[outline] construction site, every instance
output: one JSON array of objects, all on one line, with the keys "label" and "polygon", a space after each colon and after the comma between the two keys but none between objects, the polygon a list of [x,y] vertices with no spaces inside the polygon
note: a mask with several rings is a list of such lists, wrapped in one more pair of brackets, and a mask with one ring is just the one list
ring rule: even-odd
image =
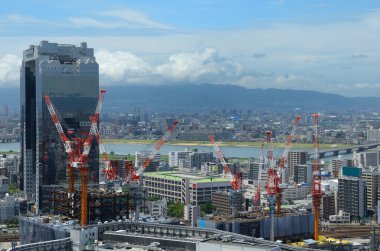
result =
[{"label": "construction site", "polygon": [[[168,139],[179,123],[176,119],[168,128],[165,134],[158,141],[148,156],[140,164],[125,160],[110,160],[104,147],[98,129],[99,118],[105,91],[101,89],[95,113],[90,118],[91,126],[87,136],[77,137],[64,123],[49,97],[45,95],[45,102],[58,133],[67,155],[67,188],[56,186],[51,192],[53,214],[65,217],[68,221],[72,220],[80,222],[82,227],[93,224],[120,221],[131,219],[139,223],[139,216],[143,201],[144,186],[149,195],[161,196],[171,200],[179,201],[190,209],[187,224],[203,228],[225,231],[257,238],[262,238],[272,241],[293,242],[297,242],[313,238],[316,247],[322,239],[319,235],[320,224],[319,219],[321,193],[321,178],[319,169],[318,138],[318,114],[314,114],[314,151],[312,189],[311,194],[312,200],[312,212],[305,210],[289,210],[282,207],[282,195],[287,186],[285,182],[285,168],[287,164],[287,158],[300,116],[296,116],[292,124],[292,129],[283,153],[276,163],[274,156],[271,142],[272,132],[266,130],[266,138],[267,156],[259,157],[268,175],[264,185],[262,181],[262,168],[259,169],[258,181],[252,201],[243,206],[246,189],[243,184],[243,175],[239,171],[231,172],[220,148],[212,134],[208,136],[224,172],[217,177],[207,177],[201,178],[194,175],[175,174],[168,172],[147,175],[147,181],[143,180],[143,173],[149,166],[160,149]],[[88,158],[94,140],[99,147],[101,159],[101,171],[105,177],[105,181],[98,187],[94,186],[89,187],[89,165]],[[197,207],[198,203],[212,202],[217,210],[213,214],[200,217]],[[42,198],[48,199],[49,195],[45,193]]]}]

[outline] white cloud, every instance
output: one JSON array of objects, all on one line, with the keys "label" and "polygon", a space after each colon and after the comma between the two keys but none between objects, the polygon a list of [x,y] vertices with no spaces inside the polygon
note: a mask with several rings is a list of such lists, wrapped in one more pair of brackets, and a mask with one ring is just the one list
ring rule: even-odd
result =
[{"label": "white cloud", "polygon": [[358,89],[378,89],[380,88],[380,84],[378,83],[356,83],[358,84],[354,84],[354,87]]},{"label": "white cloud", "polygon": [[103,22],[96,20],[92,18],[82,17],[70,17],[68,21],[76,27],[79,28],[89,27],[93,28],[110,29],[115,29],[121,27],[121,24],[119,23],[115,23]]},{"label": "white cloud", "polygon": [[114,17],[125,21],[125,25],[129,27],[142,28],[163,29],[168,29],[172,28],[168,25],[155,21],[151,19],[146,15],[145,14],[132,9],[124,8],[120,8],[122,9],[118,9],[110,10],[98,13],[98,15],[112,17]]},{"label": "white cloud", "polygon": [[11,54],[8,54],[0,58],[0,85],[5,87],[14,86],[18,86],[19,84],[20,68],[21,63],[21,59],[20,58],[16,56]]},{"label": "white cloud", "polygon": [[128,52],[118,51],[114,52],[110,52],[107,50],[101,50],[96,53],[97,62],[99,63],[99,70],[103,81],[105,81],[105,84],[121,84],[126,82],[129,83],[142,83],[147,82],[148,84],[153,81],[152,74],[153,74],[152,69],[148,64],[134,54]]},{"label": "white cloud", "polygon": [[200,83],[230,83],[240,77],[243,72],[243,67],[239,64],[233,61],[220,57],[217,50],[213,48],[206,48],[204,50],[192,53],[179,53],[172,55],[168,58],[168,62],[156,67],[156,72],[166,79],[175,82]]}]

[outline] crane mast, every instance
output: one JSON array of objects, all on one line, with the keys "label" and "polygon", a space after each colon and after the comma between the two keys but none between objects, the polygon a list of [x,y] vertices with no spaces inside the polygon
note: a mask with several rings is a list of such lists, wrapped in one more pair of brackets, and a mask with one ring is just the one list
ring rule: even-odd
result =
[{"label": "crane mast", "polygon": [[267,181],[266,187],[267,191],[267,196],[269,204],[270,212],[270,240],[274,242],[274,213],[276,202],[276,183],[277,173],[275,169],[274,168],[274,163],[272,146],[271,142],[272,132],[270,131],[266,131],[266,134],[268,146],[268,159],[269,165]]},{"label": "crane mast", "polygon": [[[89,174],[88,163],[88,157],[91,147],[93,138],[97,131],[97,126],[104,96],[106,90],[101,90],[99,96],[95,114],[90,117],[91,125],[87,138],[83,139],[79,137],[70,140],[66,135],[62,127],[57,113],[53,105],[49,96],[45,94],[44,99],[48,109],[68,156],[67,170],[69,179],[69,187],[68,192],[70,212],[73,216],[72,206],[73,208],[74,183],[75,179],[74,175],[76,167],[80,170],[81,178],[80,176],[82,190],[81,201],[81,221],[82,225],[87,225],[88,221],[88,207],[87,203],[88,187],[88,178]],[[67,132],[68,136],[74,132],[68,128]]]},{"label": "crane mast", "polygon": [[228,178],[231,183],[231,208],[232,216],[234,217],[236,216],[237,208],[237,193],[239,193],[242,187],[242,177],[236,171],[234,175],[233,176],[226,162],[225,161],[223,154],[220,148],[216,142],[214,136],[209,134],[209,138],[220,161],[223,166],[225,174]]},{"label": "crane mast", "polygon": [[[259,165],[258,176],[258,181],[256,191],[254,197],[254,204],[255,206],[259,206],[261,194],[260,190],[261,188],[261,184],[260,186],[261,181],[262,169],[261,165]],[[264,152],[264,144],[262,144],[261,147],[261,151],[260,160],[263,165],[265,161]]]},{"label": "crane mast", "polygon": [[281,157],[280,158],[279,167],[279,171],[278,176],[275,181],[276,183],[276,192],[277,196],[276,201],[277,206],[276,213],[277,215],[281,215],[282,193],[286,186],[283,182],[285,179],[285,167],[287,160],[289,151],[292,145],[292,140],[296,132],[297,126],[298,128],[298,123],[301,118],[299,115],[296,115],[295,119],[294,119],[291,132],[288,136],[287,143],[283,153]]},{"label": "crane mast", "polygon": [[321,178],[319,170],[319,154],[318,150],[319,146],[318,139],[318,119],[320,115],[316,112],[314,115],[313,113],[314,123],[314,156],[313,169],[312,190],[313,207],[314,213],[314,238],[317,242],[319,239],[319,219],[320,201],[322,196],[321,187]]},{"label": "crane mast", "polygon": [[226,162],[225,161],[223,154],[220,148],[216,142],[214,137],[213,135],[209,135],[209,139],[211,142],[218,157],[220,161],[223,166],[225,174],[228,178],[231,183],[231,187],[233,190],[237,190],[241,189],[241,185],[242,183],[241,178],[236,172],[233,176]]}]

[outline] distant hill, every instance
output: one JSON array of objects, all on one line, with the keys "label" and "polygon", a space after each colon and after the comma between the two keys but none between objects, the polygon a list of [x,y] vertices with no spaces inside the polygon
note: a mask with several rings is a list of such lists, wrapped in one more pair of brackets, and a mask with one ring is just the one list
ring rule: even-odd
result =
[{"label": "distant hill", "polygon": [[231,85],[217,85],[206,84],[202,85],[150,86],[112,86],[106,87],[107,91],[107,102],[110,107],[144,107],[153,110],[188,110],[211,109],[221,108],[240,109],[287,110],[295,108],[321,110],[338,110],[355,109],[378,110],[378,105],[380,105],[380,98],[375,97],[367,98],[349,98],[334,94],[329,94],[312,91],[282,90],[278,89],[247,89],[242,87]]},{"label": "distant hill", "polygon": [[[309,110],[332,110],[363,109],[373,111],[378,111],[380,106],[380,98],[375,97],[361,98],[349,98],[334,94],[329,94],[312,91],[284,90],[276,89],[247,89],[242,87],[231,85],[217,85],[205,84],[203,85],[175,85],[153,86],[142,85],[130,86],[110,86],[104,87],[107,91],[105,104],[109,110],[120,112],[131,110],[136,107],[147,109],[154,111],[160,111],[164,110],[169,111],[181,110],[190,111],[224,108],[233,109],[259,109],[267,111],[274,109],[279,110],[287,110],[298,108]],[[19,88],[0,88],[0,105],[8,104],[12,110],[19,109]]]}]

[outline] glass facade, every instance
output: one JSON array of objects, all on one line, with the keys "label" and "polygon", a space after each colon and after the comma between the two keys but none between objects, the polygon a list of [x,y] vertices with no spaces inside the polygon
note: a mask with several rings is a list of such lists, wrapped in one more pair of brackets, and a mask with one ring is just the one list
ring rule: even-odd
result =
[{"label": "glass facade", "polygon": [[[65,132],[69,129],[75,131],[70,137],[87,137],[90,127],[90,122],[89,118],[95,111],[99,93],[99,73],[98,66],[93,55],[93,50],[84,43],[79,47],[72,45],[63,45],[42,41],[39,46],[32,46],[24,52],[24,57],[21,72],[21,108],[22,138],[21,142],[22,156],[21,164],[24,174],[23,190],[28,199],[36,201],[41,212],[47,212],[51,210],[52,196],[51,191],[59,187],[67,188],[67,178],[66,171],[67,155],[60,138],[44,100],[45,94],[49,96],[57,112],[63,121],[62,125]],[[89,166],[90,174],[89,184],[97,185],[99,180],[99,150],[94,139],[89,156]],[[75,184],[79,185],[79,171],[77,171]]]}]

